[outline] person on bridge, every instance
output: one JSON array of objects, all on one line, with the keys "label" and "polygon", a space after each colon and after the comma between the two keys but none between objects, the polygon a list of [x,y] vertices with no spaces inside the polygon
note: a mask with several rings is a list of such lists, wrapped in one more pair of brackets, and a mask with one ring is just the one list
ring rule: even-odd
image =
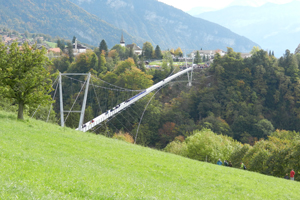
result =
[{"label": "person on bridge", "polygon": [[222,165],[222,162],[220,158],[217,163],[217,165]]}]

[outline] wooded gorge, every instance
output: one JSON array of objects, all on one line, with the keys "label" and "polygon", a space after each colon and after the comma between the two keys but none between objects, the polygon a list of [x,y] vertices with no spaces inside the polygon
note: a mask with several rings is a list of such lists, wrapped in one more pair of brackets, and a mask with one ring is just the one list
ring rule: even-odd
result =
[{"label": "wooded gorge", "polygon": [[[261,138],[265,138],[277,129],[299,131],[299,97],[300,93],[299,86],[299,68],[300,56],[292,54],[287,50],[284,56],[278,59],[262,50],[255,51],[251,58],[242,59],[239,53],[234,52],[230,47],[224,57],[216,56],[210,69],[195,72],[193,87],[188,88],[184,82],[174,82],[158,92],[145,113],[138,135],[138,143],[148,146],[162,148],[179,136],[187,137],[196,129],[208,128],[218,134],[228,135],[239,141],[253,145]],[[68,72],[85,72],[92,71],[94,75],[109,83],[135,90],[145,89],[155,82],[159,81],[166,77],[173,71],[174,67],[170,60],[164,59],[168,64],[164,70],[147,70],[140,64],[137,68],[135,63],[142,63],[135,58],[119,62],[116,68],[111,67],[102,71],[98,64],[96,53],[90,53],[78,56],[76,62],[63,68]],[[117,118],[119,122],[114,125],[114,130],[123,130],[130,133],[134,136],[136,125],[141,117],[136,114],[134,108],[129,113],[133,119],[129,122],[119,115]],[[112,106],[117,105],[118,101],[112,100],[116,95],[128,97],[132,94],[121,92],[119,94],[111,93],[108,102],[100,102],[101,105],[108,104]],[[88,104],[91,108],[90,118],[100,112],[94,96]],[[141,113],[150,98],[150,96],[134,105]],[[53,61],[55,69],[61,67],[63,57]],[[109,62],[116,63],[114,56],[103,59]],[[64,93],[66,99],[70,96],[69,90]],[[126,130],[120,124],[126,124]],[[102,95],[99,91],[98,97]],[[182,77],[181,81],[187,78]],[[103,97],[101,101],[105,101]]]}]

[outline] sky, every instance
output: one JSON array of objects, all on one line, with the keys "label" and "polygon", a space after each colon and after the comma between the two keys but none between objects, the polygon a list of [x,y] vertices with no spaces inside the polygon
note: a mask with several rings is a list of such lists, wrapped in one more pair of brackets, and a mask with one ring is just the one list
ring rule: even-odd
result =
[{"label": "sky", "polygon": [[245,4],[253,6],[260,6],[268,2],[279,4],[287,3],[292,1],[294,0],[157,0],[159,1],[172,6],[176,8],[180,9],[184,11],[188,11],[195,7],[207,7],[216,9],[220,9],[226,7],[230,5],[245,5]]}]

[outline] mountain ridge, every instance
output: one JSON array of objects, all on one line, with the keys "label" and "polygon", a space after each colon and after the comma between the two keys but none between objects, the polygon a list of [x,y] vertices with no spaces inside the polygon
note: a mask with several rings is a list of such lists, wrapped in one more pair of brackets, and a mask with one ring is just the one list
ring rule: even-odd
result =
[{"label": "mountain ridge", "polygon": [[148,0],[144,1],[134,0],[103,0],[97,1],[91,0],[87,1],[77,0],[69,0],[90,13],[95,15],[113,25],[128,32],[135,37],[143,38],[153,44],[158,45],[162,48],[175,48],[180,47],[185,50],[204,49],[222,49],[226,50],[227,47],[231,47],[237,51],[245,52],[249,52],[253,46],[259,45],[246,38],[236,34],[229,30],[215,23],[193,17],[183,11],[155,0]]},{"label": "mountain ridge", "polygon": [[[55,37],[56,36],[71,40],[74,35],[82,42],[97,46],[98,46],[101,40],[105,39],[108,45],[112,46],[119,42],[122,30],[115,27],[101,19],[89,13],[67,0],[56,0],[52,1],[48,0],[42,2],[38,0],[25,1],[15,0],[6,1],[4,0],[0,0],[0,13],[1,11],[0,19],[1,25],[20,32],[28,31],[32,33],[45,33]],[[131,42],[139,42],[139,40],[133,37],[124,30],[124,37]]]},{"label": "mountain ridge", "polygon": [[276,56],[280,56],[284,53],[286,49],[294,50],[299,42],[297,39],[300,32],[299,28],[300,24],[297,20],[300,16],[299,12],[295,8],[300,6],[300,1],[293,1],[293,2],[282,4],[267,3],[259,7],[243,6],[234,6],[225,8],[221,10],[203,13],[196,16],[220,24],[221,24],[235,32],[252,40],[261,45],[262,49],[274,50]]}]

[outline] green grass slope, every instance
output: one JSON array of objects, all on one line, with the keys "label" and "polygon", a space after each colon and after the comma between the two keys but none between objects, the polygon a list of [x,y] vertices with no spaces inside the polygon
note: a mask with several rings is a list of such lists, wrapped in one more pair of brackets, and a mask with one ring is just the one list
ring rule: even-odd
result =
[{"label": "green grass slope", "polygon": [[297,188],[300,184],[296,182],[267,176],[242,170],[229,168],[196,161],[170,154],[108,138],[88,133],[84,133],[35,120],[16,121],[16,115],[0,111],[0,199],[138,199],[299,199],[300,192]]}]

